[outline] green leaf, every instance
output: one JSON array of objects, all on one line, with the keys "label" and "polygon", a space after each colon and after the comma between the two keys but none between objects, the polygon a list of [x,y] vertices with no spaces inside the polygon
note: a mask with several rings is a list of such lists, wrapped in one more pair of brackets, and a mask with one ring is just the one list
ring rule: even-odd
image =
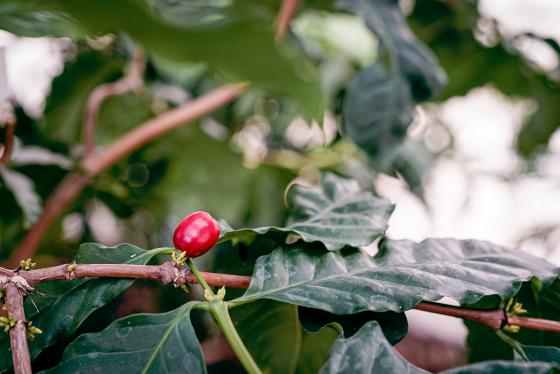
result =
[{"label": "green leaf", "polygon": [[375,197],[370,192],[362,190],[356,181],[327,173],[323,178],[319,186],[312,187],[296,186],[290,191],[289,200],[291,207],[291,214],[286,227],[264,227],[253,229],[240,229],[223,233],[220,242],[231,240],[251,241],[256,235],[262,235],[272,232],[283,232],[299,235],[305,242],[313,242],[318,241],[324,244],[328,251],[337,250],[346,246],[366,246],[383,235],[387,227],[387,222],[394,207],[389,201]]},{"label": "green leaf", "polygon": [[193,307],[201,302],[192,301],[170,312],[159,314],[137,314],[116,321],[104,330],[98,333],[85,334],[81,336],[68,346],[60,364],[45,373],[85,373],[98,372],[169,373],[206,373],[206,369],[203,355],[190,319],[190,313]]},{"label": "green leaf", "polygon": [[265,372],[274,373],[294,373],[300,354],[302,335],[302,329],[298,317],[297,306],[268,300],[262,300],[256,303],[235,308],[230,311],[231,317],[243,341],[260,368]]},{"label": "green leaf", "polygon": [[12,170],[0,165],[0,175],[2,184],[12,193],[17,203],[23,212],[24,220],[24,226],[29,227],[37,220],[42,210],[41,199],[35,190],[35,186],[32,180],[22,173]]},{"label": "green leaf", "polygon": [[261,5],[240,2],[228,7],[204,7],[204,16],[195,8],[174,2],[153,2],[149,4],[136,0],[128,0],[116,2],[108,0],[74,0],[70,2],[63,0],[36,1],[28,0],[23,2],[33,11],[58,12],[74,19],[79,26],[89,35],[97,35],[110,32],[124,32],[150,52],[173,61],[182,62],[204,61],[229,81],[248,80],[296,100],[307,117],[322,118],[323,108],[322,97],[316,72],[304,59],[302,54],[287,44],[276,45],[272,17]]},{"label": "green leaf", "polygon": [[[376,322],[371,322],[363,326],[358,333],[349,339],[338,338],[331,350],[328,361],[320,370],[320,374],[335,373],[348,373],[357,374],[389,372],[419,374],[428,372],[414,366],[397,353],[385,338],[380,328]],[[499,361],[465,366],[442,372],[446,374],[473,373],[529,373],[534,374],[539,373],[557,373],[558,367],[554,365],[542,362],[534,363],[524,363]]]},{"label": "green leaf", "polygon": [[330,350],[337,337],[341,336],[341,327],[335,323],[332,323],[315,332],[310,332],[304,329],[302,336],[300,355],[296,372],[298,374],[314,374],[318,372],[321,367],[326,361]]},{"label": "green leaf", "polygon": [[342,6],[361,15],[368,27],[377,35],[383,46],[385,53],[381,60],[356,75],[349,86],[343,105],[343,119],[345,132],[353,141],[369,155],[377,169],[383,171],[390,171],[401,143],[405,138],[407,129],[413,120],[413,103],[427,100],[439,94],[446,80],[445,74],[439,66],[435,57],[421,42],[417,40],[407,25],[398,3],[390,0],[344,0]]},{"label": "green leaf", "polygon": [[[29,320],[33,319],[33,325],[44,331],[30,342],[29,346],[32,359],[38,356],[41,351],[63,338],[70,336],[90,314],[108,303],[131,286],[134,280],[128,279],[93,278],[70,281],[59,280],[41,283],[37,287],[37,292],[26,300],[26,315]],[[170,249],[162,248],[147,251],[128,244],[124,244],[114,247],[107,247],[97,244],[87,243],[81,245],[75,260],[78,263],[109,263],[146,264],[156,255],[166,253]],[[0,355],[0,371],[11,368],[11,362],[7,339],[1,344]],[[37,314],[35,304],[41,311]]]},{"label": "green leaf", "polygon": [[413,307],[422,300],[436,301],[445,296],[453,298],[463,305],[473,304],[483,296],[496,295],[502,298],[509,298],[518,291],[522,283],[537,277],[544,284],[548,284],[558,276],[558,269],[545,261],[522,252],[512,251],[484,241],[441,239],[429,239],[419,243],[405,240],[389,240],[382,242],[378,254],[372,258],[363,251],[353,249],[340,252],[324,252],[295,246],[289,249],[279,248],[257,260],[250,286],[244,295],[232,302],[243,303],[265,298],[323,310],[337,314],[351,314],[366,310],[381,312],[386,311],[402,312]]},{"label": "green leaf", "polygon": [[560,348],[555,347],[541,346],[522,346],[525,354],[530,361],[536,361],[556,363],[560,363]]},{"label": "green leaf", "polygon": [[[556,321],[560,321],[560,278],[557,278],[554,282],[549,285],[545,284],[542,288],[537,284],[530,283],[523,286],[515,298],[515,302],[521,303],[528,312],[525,316],[536,318],[542,318]],[[505,359],[510,360],[514,358],[512,347],[497,337],[495,331],[483,325],[472,322],[465,321],[465,325],[468,327],[469,333],[467,337],[467,342],[469,349],[469,360],[473,362],[495,359]],[[552,332],[546,332],[523,328],[517,334],[510,334],[509,337],[518,341],[523,345],[528,346],[549,346],[560,347],[560,335]],[[499,306],[497,302],[491,303],[491,302],[484,306],[486,308],[498,308]],[[484,298],[481,303],[485,301]]]},{"label": "green leaf", "polygon": [[379,325],[375,322],[369,322],[362,327],[357,334],[349,338],[340,338],[336,341],[331,350],[327,361],[320,371],[321,374],[333,373],[382,373],[386,372],[401,373],[426,373],[428,372],[415,367],[400,356],[385,338]]},{"label": "green leaf", "polygon": [[79,37],[84,35],[80,29],[76,27],[75,22],[67,16],[57,12],[34,11],[30,10],[18,1],[4,0],[0,6],[0,29],[22,36],[31,37],[41,37],[45,35]]},{"label": "green leaf", "polygon": [[302,307],[299,307],[299,318],[306,331],[317,332],[326,326],[335,323],[341,327],[345,337],[350,337],[359,331],[360,328],[366,323],[374,320],[380,325],[387,340],[394,346],[405,337],[408,331],[408,325],[406,317],[404,313],[385,312],[377,312],[365,311],[354,314],[338,315],[321,310]]},{"label": "green leaf", "polygon": [[405,137],[407,129],[413,119],[413,105],[410,94],[410,89],[406,81],[397,71],[386,68],[379,62],[358,73],[352,80],[343,103],[343,115],[344,131],[350,138],[355,143],[367,153],[377,169],[384,171],[389,170],[401,143]]}]

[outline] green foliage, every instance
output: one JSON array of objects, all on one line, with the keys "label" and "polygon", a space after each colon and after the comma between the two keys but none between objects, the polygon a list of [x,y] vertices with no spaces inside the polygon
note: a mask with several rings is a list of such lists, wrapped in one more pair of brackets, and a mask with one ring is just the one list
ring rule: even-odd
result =
[{"label": "green foliage", "polygon": [[390,202],[375,197],[369,192],[362,190],[356,181],[338,177],[333,174],[326,174],[322,180],[320,185],[315,187],[294,186],[288,195],[291,212],[287,227],[263,227],[255,229],[245,229],[226,231],[219,241],[233,240],[250,241],[257,235],[263,235],[271,231],[287,232],[298,236],[308,243],[318,241],[324,244],[327,250],[337,250],[345,246],[365,246],[370,244],[377,238],[382,236],[387,227],[387,221],[394,207]]},{"label": "green foliage", "polygon": [[55,368],[44,372],[49,373],[82,372],[92,372],[108,370],[115,371],[129,371],[147,373],[175,373],[179,372],[198,373],[206,373],[204,358],[190,320],[190,312],[197,302],[192,301],[171,312],[159,314],[137,314],[116,321],[101,332],[83,335],[68,346],[61,363]]},{"label": "green foliage", "polygon": [[[497,309],[512,297],[530,312],[528,316],[559,320],[559,269],[541,259],[482,241],[449,239],[393,240],[385,236],[394,204],[375,195],[371,186],[379,171],[402,176],[415,192],[421,193],[423,175],[436,158],[419,140],[406,137],[417,105],[436,98],[446,99],[489,83],[509,96],[533,98],[539,108],[519,133],[518,151],[528,157],[543,148],[558,126],[558,85],[551,75],[537,69],[503,35],[483,45],[474,33],[479,17],[475,2],[438,2],[418,0],[408,20],[396,0],[343,0],[335,7],[334,2],[303,1],[292,33],[277,41],[273,25],[280,2],[235,1],[107,0],[5,0],[0,6],[0,28],[22,36],[67,36],[76,42],[60,75],[54,79],[41,119],[30,118],[17,109],[16,149],[9,164],[0,166],[0,244],[6,256],[41,214],[42,203],[66,171],[81,171],[80,152],[85,104],[95,88],[128,74],[132,49],[146,52],[145,85],[139,90],[105,100],[96,116],[96,144],[98,152],[151,117],[200,96],[224,82],[250,81],[253,88],[243,97],[190,125],[153,141],[92,180],[61,223],[53,224],[36,261],[41,266],[62,262],[77,242],[104,241],[96,232],[96,206],[103,205],[116,221],[109,233],[149,248],[170,245],[172,224],[193,210],[207,210],[223,221],[219,245],[200,261],[207,271],[253,276],[248,290],[194,291],[187,295],[171,286],[137,296],[131,279],[91,278],[42,282],[25,300],[26,318],[43,331],[29,343],[34,369],[50,372],[207,372],[200,342],[217,332],[205,313],[213,316],[245,369],[252,356],[261,370],[272,373],[316,373],[425,372],[402,359],[391,346],[405,338],[408,328],[405,312],[423,301],[436,301],[446,296],[469,308]],[[468,322],[470,361],[490,361],[451,370],[445,373],[548,373],[558,371],[560,337],[523,328],[518,334],[500,333]],[[82,244],[74,262],[139,265],[157,262],[174,251],[170,248],[144,250],[130,243],[108,248],[100,244]],[[12,369],[8,334],[0,335],[0,373]],[[557,42],[526,34],[559,52]],[[151,312],[129,315],[134,303],[140,304]],[[96,317],[104,313],[121,318],[111,324]],[[310,121],[321,121],[326,108],[329,115],[324,127]],[[81,222],[80,230],[71,229],[76,220]]]}]

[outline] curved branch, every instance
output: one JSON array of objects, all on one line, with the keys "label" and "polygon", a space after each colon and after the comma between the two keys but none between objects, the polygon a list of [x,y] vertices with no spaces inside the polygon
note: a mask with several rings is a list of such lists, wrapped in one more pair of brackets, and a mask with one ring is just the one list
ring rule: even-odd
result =
[{"label": "curved branch", "polygon": [[12,254],[7,263],[11,266],[17,266],[19,260],[32,257],[47,230],[51,225],[69,206],[89,182],[90,178],[105,170],[149,142],[175,129],[185,125],[227,104],[242,94],[248,88],[248,84],[233,84],[220,87],[200,97],[162,114],[154,117],[118,139],[105,150],[87,157],[83,161],[82,165],[83,171],[77,171],[69,174],[57,187],[46,203],[42,214],[37,221],[28,232]]},{"label": "curved branch", "polygon": [[84,152],[84,158],[89,156],[95,151],[95,133],[97,116],[104,101],[112,96],[119,96],[131,91],[138,91],[143,85],[143,77],[145,69],[145,58],[137,48],[133,52],[132,61],[130,65],[129,72],[122,78],[114,82],[102,84],[95,88],[89,96],[86,105],[83,118],[83,135],[82,133]]}]

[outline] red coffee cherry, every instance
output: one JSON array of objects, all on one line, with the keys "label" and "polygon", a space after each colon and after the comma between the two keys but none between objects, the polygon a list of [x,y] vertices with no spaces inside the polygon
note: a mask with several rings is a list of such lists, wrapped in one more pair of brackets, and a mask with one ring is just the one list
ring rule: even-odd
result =
[{"label": "red coffee cherry", "polygon": [[209,214],[203,211],[199,211],[191,214],[184,218],[177,226],[174,232],[173,238],[173,242],[176,248],[186,253],[187,257],[194,258],[202,255],[215,245],[220,236],[220,228],[218,222]]}]

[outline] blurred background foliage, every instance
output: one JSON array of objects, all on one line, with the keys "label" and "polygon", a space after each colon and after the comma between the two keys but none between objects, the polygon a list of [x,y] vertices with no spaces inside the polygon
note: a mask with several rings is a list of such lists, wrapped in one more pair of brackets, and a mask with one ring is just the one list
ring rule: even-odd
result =
[{"label": "blurred background foliage", "polygon": [[[171,229],[188,211],[205,210],[228,221],[233,227],[279,225],[286,219],[285,190],[294,180],[317,181],[321,172],[329,170],[358,179],[363,186],[375,191],[377,178],[383,173],[400,179],[424,203],[424,179],[438,160],[454,150],[452,131],[438,114],[438,103],[482,87],[492,87],[505,96],[528,102],[529,110],[516,136],[516,151],[523,160],[515,175],[538,172],[539,162],[549,150],[547,145],[560,125],[560,67],[545,68],[526,53],[526,43],[535,43],[559,58],[560,47],[554,38],[529,32],[512,35],[503,33],[498,21],[480,14],[477,1],[431,0],[401,1],[382,0],[304,1],[286,39],[275,44],[272,26],[279,1],[118,1],[5,1],[0,3],[0,29],[24,37],[52,36],[56,50],[64,61],[64,69],[53,79],[41,113],[31,111],[13,94],[9,97],[16,117],[16,148],[9,168],[0,166],[0,260],[6,260],[31,224],[37,220],[42,205],[64,175],[77,166],[82,154],[81,133],[85,102],[98,85],[118,80],[129,72],[133,50],[142,49],[145,59],[144,83],[140,90],[105,100],[97,117],[96,144],[100,150],[145,120],[186,102],[226,82],[249,81],[255,83],[246,95],[196,123],[177,130],[149,144],[95,178],[43,240],[35,259],[42,267],[71,260],[79,243],[92,241],[110,245],[126,241],[147,249],[171,244]],[[123,315],[135,311],[169,310],[174,304],[175,293],[140,283],[111,305],[97,312],[81,330],[100,330],[111,320],[103,315]],[[205,269],[245,273],[254,259],[241,242],[235,247],[217,251],[214,258],[205,258]],[[291,307],[278,308],[279,315],[291,315],[293,328],[300,329]],[[43,354],[47,366],[59,348],[55,347]],[[553,227],[535,234],[547,237],[558,231]],[[134,293],[142,295],[142,304],[135,300]],[[6,131],[0,127],[0,140]]]}]

